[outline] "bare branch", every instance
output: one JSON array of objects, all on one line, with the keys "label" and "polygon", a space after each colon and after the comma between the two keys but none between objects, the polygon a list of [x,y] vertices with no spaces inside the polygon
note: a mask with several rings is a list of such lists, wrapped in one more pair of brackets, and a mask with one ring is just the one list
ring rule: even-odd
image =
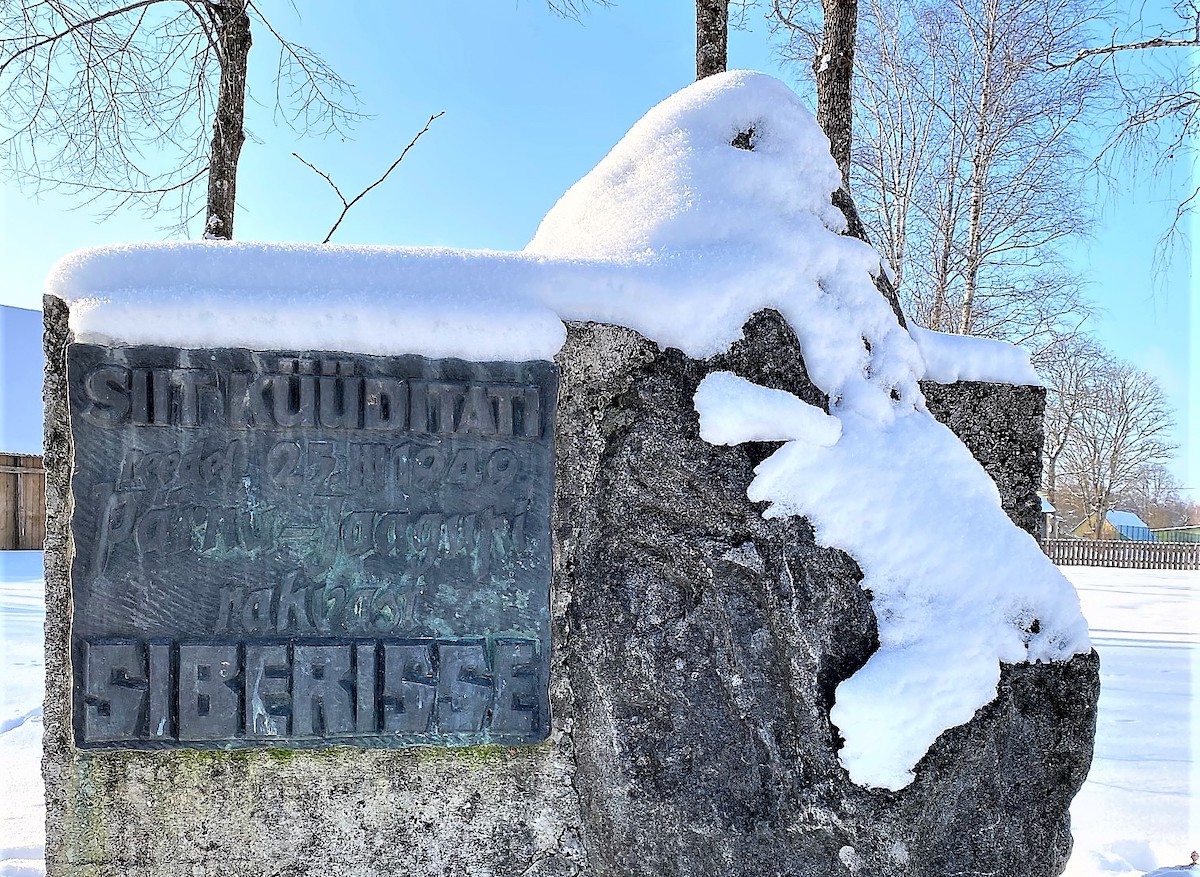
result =
[{"label": "bare branch", "polygon": [[351,208],[372,190],[383,183],[390,174],[404,159],[409,152],[423,135],[428,132],[433,122],[445,114],[444,110],[430,116],[425,125],[414,137],[382,175],[351,199],[347,199],[329,174],[321,170],[298,154],[293,152],[293,156],[328,182],[343,204],[343,209],[321,243],[328,243]]},{"label": "bare branch", "polygon": [[137,9],[153,5],[162,2],[169,2],[169,0],[139,0],[126,6],[97,15],[89,19],[79,21],[59,32],[42,37],[23,47],[4,60],[0,65],[0,75],[3,75],[6,70],[12,63],[42,47],[74,34],[81,30]]},{"label": "bare branch", "polygon": [[[547,7],[555,14],[568,19],[579,21],[582,14],[589,10],[589,0],[547,0]],[[600,7],[607,7],[612,5],[612,0],[590,0]]]},{"label": "bare branch", "polygon": [[103,194],[117,194],[130,197],[164,195],[179,191],[197,182],[210,169],[205,165],[190,176],[175,183],[150,189],[134,189],[110,187],[46,177],[44,181],[56,187],[93,191],[98,195]]},{"label": "bare branch", "polygon": [[[277,68],[275,105],[277,114],[281,115],[290,127],[296,130],[298,121],[302,130],[313,130],[325,120],[326,130],[341,132],[364,116],[357,110],[358,100],[354,87],[340,76],[317,55],[308,48],[284,39],[252,0],[247,0],[247,6],[280,46],[280,58]],[[285,83],[292,83],[291,94],[284,95],[282,90]]]},{"label": "bare branch", "polygon": [[1089,58],[1112,55],[1120,52],[1142,50],[1158,48],[1171,48],[1200,47],[1200,38],[1191,38],[1175,40],[1160,37],[1147,40],[1120,44],[1114,43],[1109,45],[1081,50],[1070,60],[1063,62],[1052,62],[1047,59],[1047,65],[1052,69],[1062,69],[1070,67]]}]

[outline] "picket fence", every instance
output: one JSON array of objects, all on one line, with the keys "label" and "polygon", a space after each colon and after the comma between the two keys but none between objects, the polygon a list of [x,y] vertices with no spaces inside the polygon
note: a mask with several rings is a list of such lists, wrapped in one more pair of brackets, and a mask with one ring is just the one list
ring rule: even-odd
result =
[{"label": "picket fence", "polygon": [[1047,539],[1042,542],[1043,549],[1052,562],[1058,565],[1076,565],[1135,569],[1200,570],[1200,544],[1105,540],[1059,539]]}]

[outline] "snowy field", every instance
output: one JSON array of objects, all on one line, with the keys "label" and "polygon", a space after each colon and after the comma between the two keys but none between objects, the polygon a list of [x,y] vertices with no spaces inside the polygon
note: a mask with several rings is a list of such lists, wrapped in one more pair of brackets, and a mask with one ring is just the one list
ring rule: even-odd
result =
[{"label": "snowy field", "polygon": [[44,659],[42,650],[44,609],[41,552],[0,551],[0,776],[4,785],[0,792],[0,876],[9,877],[43,874],[44,814],[40,769]]},{"label": "snowy field", "polygon": [[1089,779],[1072,805],[1075,850],[1066,874],[1070,876],[1136,874],[1188,864],[1190,852],[1200,846],[1200,572],[1150,571],[1068,567],[1064,571],[1077,588],[1101,662],[1102,688],[1095,755]]},{"label": "snowy field", "polygon": [[[1075,567],[1064,570],[1079,590],[1096,646],[1101,655],[1102,692],[1096,754],[1090,778],[1072,807],[1076,849],[1066,873],[1071,877],[1134,875],[1188,863],[1188,853],[1200,845],[1200,573],[1116,570]],[[0,877],[21,877],[43,873],[43,806],[39,771],[43,664],[41,648],[43,610],[41,554],[36,552],[0,552],[0,773],[6,786],[0,793]]]}]

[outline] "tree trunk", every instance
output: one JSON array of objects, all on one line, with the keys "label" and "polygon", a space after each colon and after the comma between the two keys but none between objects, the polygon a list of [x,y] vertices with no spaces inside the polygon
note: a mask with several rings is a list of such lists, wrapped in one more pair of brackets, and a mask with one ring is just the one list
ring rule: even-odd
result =
[{"label": "tree trunk", "polygon": [[993,1],[985,5],[987,18],[985,27],[978,114],[972,160],[969,224],[964,277],[964,289],[959,332],[964,335],[971,334],[973,311],[979,272],[982,262],[982,223],[983,203],[988,190],[988,180],[993,160],[991,133],[993,121],[992,93],[994,84],[993,77],[997,75],[996,67],[998,7]]},{"label": "tree trunk", "polygon": [[939,242],[940,246],[935,267],[934,298],[929,328],[934,331],[943,331],[943,320],[949,323],[947,291],[950,271],[950,261],[953,250],[953,231],[951,225],[944,225],[939,231],[940,238]]},{"label": "tree trunk", "polygon": [[946,307],[946,296],[943,277],[939,276],[935,286],[934,299],[928,328],[934,331],[942,331],[942,324],[944,311]]},{"label": "tree trunk", "polygon": [[960,209],[958,192],[961,184],[956,170],[961,156],[961,143],[955,134],[950,144],[950,152],[946,167],[944,184],[939,193],[940,198],[935,229],[937,248],[935,259],[935,274],[933,310],[929,328],[938,331],[953,332],[953,316],[950,311],[948,295],[951,281],[952,261],[955,255],[955,245],[956,219]]},{"label": "tree trunk", "polygon": [[1050,505],[1056,506],[1057,500],[1057,453],[1048,457],[1047,466],[1046,484],[1047,500]]},{"label": "tree trunk", "polygon": [[964,295],[961,309],[959,333],[963,335],[971,335],[974,302],[976,293],[979,271],[982,262],[981,245],[982,200],[986,184],[981,180],[978,170],[972,185],[970,218],[967,245],[966,264],[964,274]]},{"label": "tree trunk", "polygon": [[245,137],[244,118],[248,57],[251,45],[250,21],[246,7],[246,0],[220,0],[219,4],[210,7],[215,23],[217,48],[221,71],[210,156],[205,238],[232,239],[235,207],[237,167]]},{"label": "tree trunk", "polygon": [[[857,22],[857,0],[822,0],[824,22],[821,45],[813,65],[817,89],[817,121],[830,141],[832,155],[841,171],[842,185],[833,195],[833,203],[847,219],[847,234],[870,244],[869,237],[850,193],[849,177],[852,136],[853,101],[852,83]],[[906,325],[896,289],[884,273],[882,267],[874,282],[888,301],[901,326]]]},{"label": "tree trunk", "polygon": [[727,67],[728,12],[729,0],[696,0],[696,80],[725,71]]},{"label": "tree trunk", "polygon": [[850,171],[853,107],[852,85],[857,22],[857,0],[822,0],[823,18],[824,22],[821,45],[813,63],[817,92],[817,121],[830,140],[832,154],[842,172],[843,186],[850,193]]}]

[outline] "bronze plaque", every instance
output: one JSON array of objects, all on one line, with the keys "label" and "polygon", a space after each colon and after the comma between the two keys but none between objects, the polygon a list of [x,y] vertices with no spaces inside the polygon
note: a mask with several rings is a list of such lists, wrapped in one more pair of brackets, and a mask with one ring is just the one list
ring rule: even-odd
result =
[{"label": "bronze plaque", "polygon": [[72,344],[67,351],[74,458],[72,470],[74,729],[80,748],[202,748],[531,744],[548,736],[550,526],[557,371],[549,361],[476,363],[419,357]]}]

